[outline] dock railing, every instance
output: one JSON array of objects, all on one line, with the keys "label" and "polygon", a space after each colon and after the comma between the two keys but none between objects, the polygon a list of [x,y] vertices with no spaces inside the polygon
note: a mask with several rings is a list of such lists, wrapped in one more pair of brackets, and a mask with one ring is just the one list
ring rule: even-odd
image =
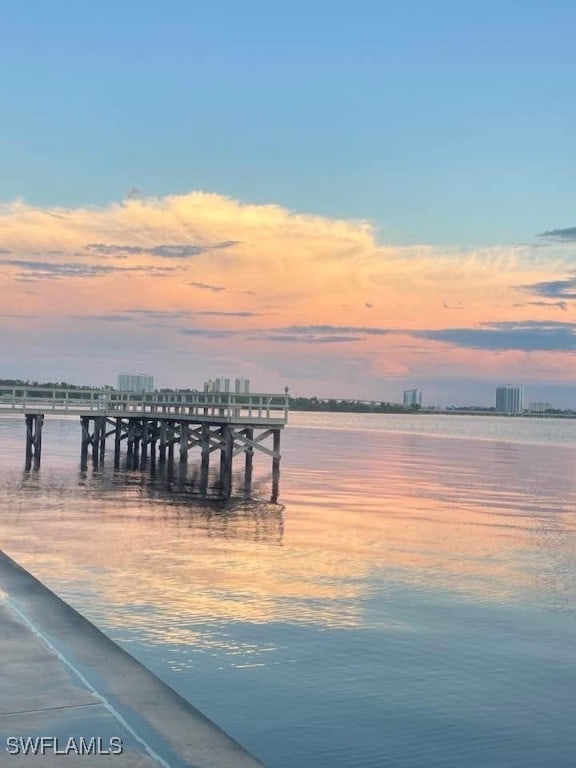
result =
[{"label": "dock railing", "polygon": [[112,390],[51,388],[27,386],[5,387],[0,387],[0,413],[13,411],[26,413],[35,411],[49,413],[76,414],[96,412],[111,417],[120,417],[124,415],[140,415],[153,417],[168,418],[172,415],[178,418],[216,419],[220,421],[237,421],[255,420],[286,424],[289,407],[288,394],[211,392],[172,390],[147,393]]}]

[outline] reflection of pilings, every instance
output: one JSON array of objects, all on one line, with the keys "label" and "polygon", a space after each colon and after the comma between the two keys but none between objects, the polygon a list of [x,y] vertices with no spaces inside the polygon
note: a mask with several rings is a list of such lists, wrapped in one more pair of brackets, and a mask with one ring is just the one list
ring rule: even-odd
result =
[{"label": "reflection of pilings", "polygon": [[25,414],[26,428],[26,446],[25,469],[28,472],[32,467],[36,470],[40,469],[42,438],[42,430],[44,418],[44,414]]}]

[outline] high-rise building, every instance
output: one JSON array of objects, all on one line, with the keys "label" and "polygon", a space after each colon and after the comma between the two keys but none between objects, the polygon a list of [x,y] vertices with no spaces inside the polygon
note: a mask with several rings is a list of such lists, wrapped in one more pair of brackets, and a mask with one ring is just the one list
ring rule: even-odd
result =
[{"label": "high-rise building", "polygon": [[415,406],[422,406],[422,392],[417,389],[411,389],[409,390],[405,390],[403,394],[403,404],[408,407]]},{"label": "high-rise building", "polygon": [[524,397],[524,391],[522,387],[513,385],[500,386],[496,390],[496,411],[509,414],[522,413],[524,409],[523,403]]},{"label": "high-rise building", "polygon": [[145,392],[149,393],[154,391],[154,380],[152,376],[145,374],[127,374],[126,373],[118,375],[118,390],[125,392]]},{"label": "high-rise building", "polygon": [[230,393],[230,379],[226,378],[218,377],[213,380],[211,379],[205,382],[203,388],[204,392],[225,393]]},{"label": "high-rise building", "polygon": [[235,393],[249,393],[250,389],[250,383],[249,379],[241,378],[235,378]]},{"label": "high-rise building", "polygon": [[542,402],[533,402],[528,405],[529,412],[534,413],[545,413],[553,409],[553,405],[547,402]]}]

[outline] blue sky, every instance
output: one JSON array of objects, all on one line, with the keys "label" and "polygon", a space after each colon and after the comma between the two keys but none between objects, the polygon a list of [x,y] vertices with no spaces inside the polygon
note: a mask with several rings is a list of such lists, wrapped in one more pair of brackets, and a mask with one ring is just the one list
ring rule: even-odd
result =
[{"label": "blue sky", "polygon": [[576,68],[576,48],[573,43],[576,8],[572,2],[388,2],[381,0],[234,1],[104,0],[97,2],[21,0],[3,3],[0,13],[0,106],[2,111],[0,201],[22,197],[30,204],[75,206],[119,200],[133,186],[147,194],[165,195],[201,189],[256,203],[277,203],[290,209],[334,217],[370,219],[385,242],[469,245],[528,242],[536,232],[574,224],[576,106],[571,96]]},{"label": "blue sky", "polygon": [[502,2],[347,0],[98,0],[20,0],[0,4],[0,376],[112,384],[121,370],[148,371],[161,386],[193,386],[212,376],[249,376],[257,388],[279,391],[287,384],[297,393],[399,400],[404,387],[423,388],[425,402],[491,402],[497,383],[522,382],[541,398],[576,407],[576,178],[576,103],[572,97],[576,63],[574,2]]}]

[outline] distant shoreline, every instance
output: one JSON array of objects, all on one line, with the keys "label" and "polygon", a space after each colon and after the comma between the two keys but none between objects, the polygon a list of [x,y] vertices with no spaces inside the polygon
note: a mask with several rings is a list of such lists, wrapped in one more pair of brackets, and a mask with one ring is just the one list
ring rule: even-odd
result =
[{"label": "distant shoreline", "polygon": [[453,409],[445,410],[420,408],[422,409],[405,409],[401,408],[385,410],[383,409],[355,408],[311,408],[290,406],[289,412],[322,413],[334,413],[382,415],[409,415],[482,416],[504,418],[576,419],[576,413],[533,413],[527,412],[519,414],[509,414],[500,412],[468,409]]}]

